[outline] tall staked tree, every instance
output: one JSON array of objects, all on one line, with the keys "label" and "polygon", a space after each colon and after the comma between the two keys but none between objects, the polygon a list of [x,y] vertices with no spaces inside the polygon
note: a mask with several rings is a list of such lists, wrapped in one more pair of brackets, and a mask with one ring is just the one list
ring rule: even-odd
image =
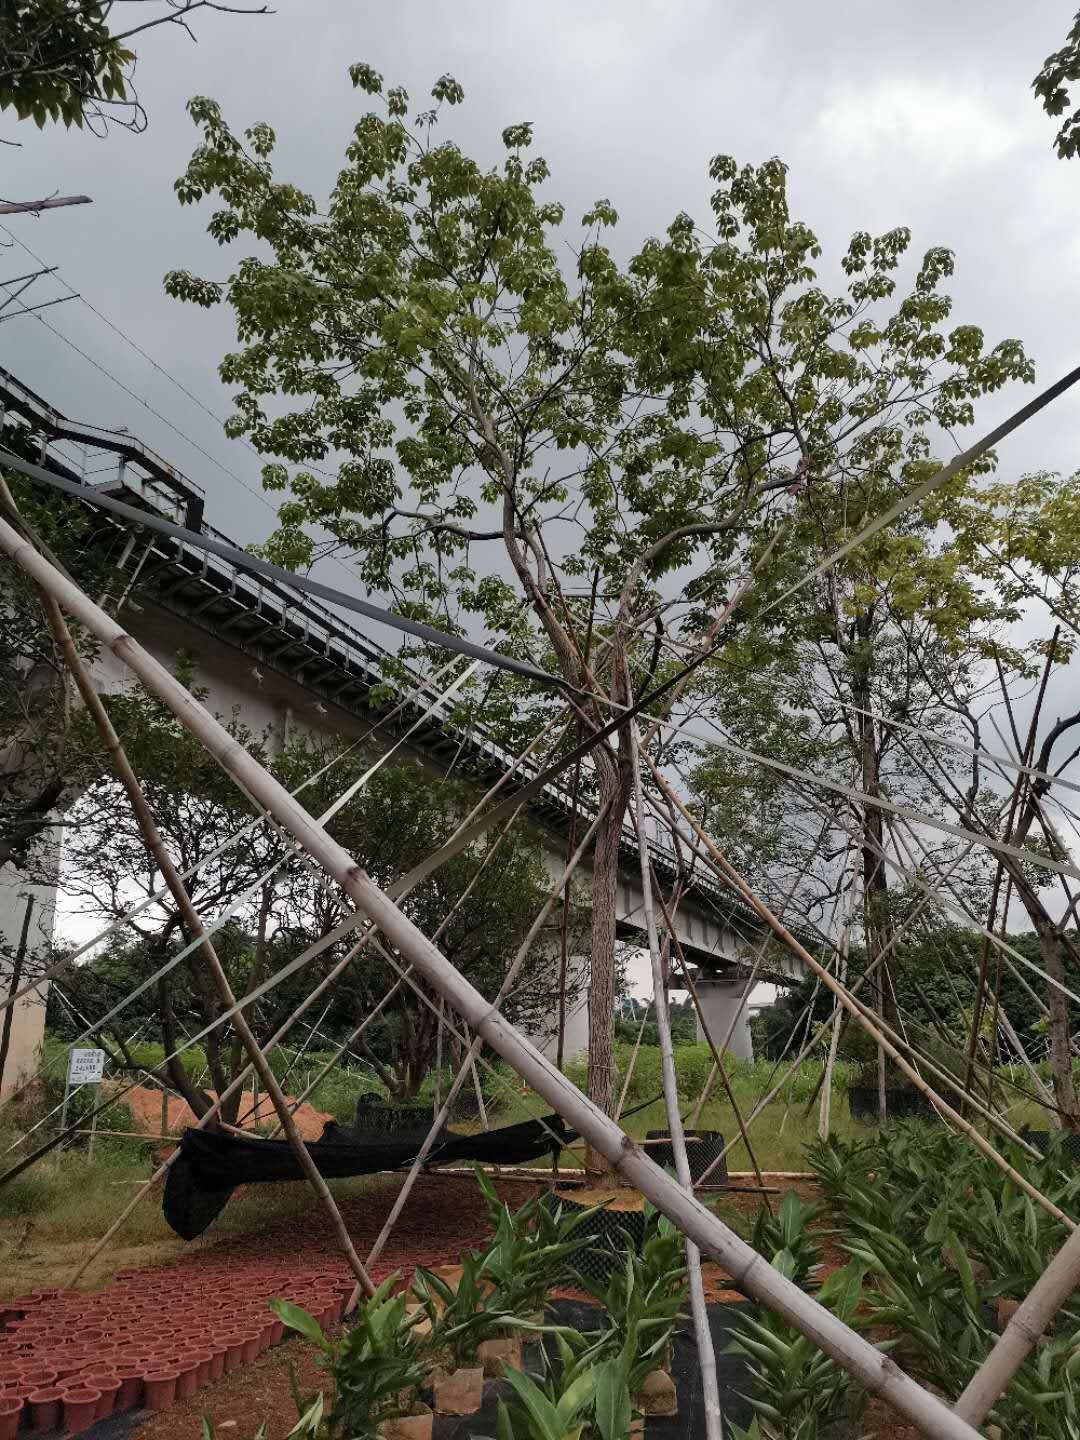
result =
[{"label": "tall staked tree", "polygon": [[[608,200],[597,201],[568,245],[562,206],[547,197],[548,165],[530,156],[531,125],[504,129],[505,160],[488,170],[451,143],[434,143],[440,111],[464,98],[451,76],[433,87],[435,106],[408,120],[409,96],[360,63],[349,70],[354,85],[383,104],[360,118],[326,206],[273,172],[274,130],[260,122],[237,136],[211,99],[190,102],[202,139],[176,189],[182,204],[219,197],[208,231],[225,246],[247,236],[259,243],[223,283],[176,270],[165,278],[172,295],[206,306],[228,301],[236,316],[240,348],[222,361],[221,377],[239,390],[229,429],[277,460],[264,468],[264,485],[282,494],[279,529],[267,548],[279,562],[298,567],[335,548],[350,555],[364,584],[443,626],[483,626],[510,650],[547,660],[566,681],[598,697],[582,707],[580,724],[598,726],[650,684],[656,667],[635,637],[654,623],[683,657],[713,643],[723,606],[757,555],[761,519],[798,508],[853,448],[894,432],[965,423],[975,396],[1028,370],[1014,341],[987,351],[973,327],[946,334],[940,284],[950,270],[947,251],[930,252],[909,295],[894,302],[892,273],[908,245],[907,231],[855,236],[843,261],[850,280],[844,293],[830,296],[815,281],[816,237],[788,212],[785,167],[777,160],[741,169],[725,155],[712,160],[711,232],[683,213],[622,264],[603,241],[618,216]],[[613,1106],[613,1000],[618,846],[632,791],[632,739],[625,728],[596,750],[589,779],[606,810],[595,840],[591,945],[589,1097],[610,1114]],[[598,595],[595,616],[581,593]]]}]

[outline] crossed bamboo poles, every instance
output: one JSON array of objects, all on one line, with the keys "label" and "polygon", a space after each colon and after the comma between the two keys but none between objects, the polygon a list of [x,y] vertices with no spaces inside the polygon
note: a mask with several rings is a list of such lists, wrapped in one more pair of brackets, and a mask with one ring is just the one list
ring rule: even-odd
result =
[{"label": "crossed bamboo poles", "polygon": [[[1021,1177],[905,1060],[880,1017],[875,1017],[800,944],[706,835],[646,753],[641,755],[657,786],[706,852],[710,865],[827,988],[935,1107],[1073,1232],[1019,1309],[953,1411],[919,1386],[871,1346],[770,1267],[693,1197],[682,1139],[663,985],[657,997],[669,1117],[682,1185],[667,1178],[634,1143],[506,1021],[495,1003],[487,1002],[293,798],[198,705],[186,690],[11,526],[0,519],[0,548],[40,586],[52,626],[80,688],[90,680],[70,663],[74,654],[61,611],[81,621],[154,692],[265,812],[321,870],[334,879],[368,919],[369,929],[354,950],[380,931],[414,971],[462,1016],[474,1036],[468,1059],[484,1041],[500,1054],[621,1173],[685,1231],[689,1259],[695,1246],[717,1256],[746,1291],[784,1317],[858,1379],[933,1436],[971,1437],[1080,1276],[1080,1230]],[[232,1016],[256,1072],[260,1074],[302,1167],[327,1210],[362,1290],[371,1285],[332,1199],[292,1124],[288,1107],[265,1058],[279,1036],[260,1051],[241,1013],[259,991],[236,1003],[202,923],[162,846],[136,780],[119,745],[99,721],[108,717],[97,701],[99,730],[133,803],[143,835],[218,986],[225,1011],[218,1023]],[[1076,370],[874,520],[799,582],[798,589],[931,491],[1080,378]],[[655,977],[662,982],[650,870],[647,862],[639,763],[634,768],[647,927]],[[1010,854],[1009,846],[939,823],[936,827]],[[718,1433],[719,1407],[710,1403],[707,1421],[710,1434]],[[1075,874],[1072,865],[1042,861],[1045,868]],[[708,1346],[702,1345],[703,1363],[708,1367]],[[638,749],[636,724],[630,733]]]},{"label": "crossed bamboo poles", "polygon": [[[37,582],[45,593],[87,628],[161,699],[219,762],[344,890],[397,951],[468,1023],[474,1036],[498,1052],[621,1173],[679,1225],[692,1243],[718,1258],[747,1292],[785,1317],[877,1394],[934,1436],[973,1436],[980,1406],[991,1404],[1034,1343],[1032,1327],[1080,1274],[1080,1241],[1072,1236],[1053,1261],[970,1386],[958,1414],[897,1369],[894,1364],[770,1267],[687,1191],[664,1175],[635,1143],[594,1106],[501,1016],[452,966],[285,790],[247,754],[175,679],[4,521],[0,521],[0,548]],[[799,945],[709,841],[709,853],[734,886],[786,943]],[[854,1017],[874,1034],[865,1014],[851,1001]],[[699,829],[688,812],[683,813],[691,829]],[[833,979],[818,965],[824,983]],[[358,1259],[353,1273],[365,1273]]]}]

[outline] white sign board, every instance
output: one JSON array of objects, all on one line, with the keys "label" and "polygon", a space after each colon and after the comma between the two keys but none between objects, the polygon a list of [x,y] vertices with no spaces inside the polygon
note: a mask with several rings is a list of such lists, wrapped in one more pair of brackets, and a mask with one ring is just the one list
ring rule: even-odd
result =
[{"label": "white sign board", "polygon": [[69,1052],[67,1083],[72,1087],[84,1084],[97,1084],[102,1082],[105,1057],[105,1051],[96,1049],[74,1049]]}]

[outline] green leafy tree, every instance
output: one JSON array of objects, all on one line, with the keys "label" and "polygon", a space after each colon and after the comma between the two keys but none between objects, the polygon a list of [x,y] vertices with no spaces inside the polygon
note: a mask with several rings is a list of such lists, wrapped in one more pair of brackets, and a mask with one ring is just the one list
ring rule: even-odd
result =
[{"label": "green leafy tree", "polygon": [[[0,622],[4,638],[0,648],[0,872],[16,872],[28,878],[47,878],[55,864],[59,820],[69,798],[101,769],[104,752],[66,685],[64,660],[49,631],[35,586],[18,567],[5,560],[0,565]],[[88,589],[103,588],[105,573],[101,557],[87,550],[88,525],[85,513],[76,505],[43,500],[40,491],[10,472],[4,477],[21,513],[62,563],[77,567]],[[22,426],[9,425],[2,428],[3,444],[18,454],[27,454],[30,446]],[[88,663],[96,656],[97,643],[76,625],[73,634],[77,650]]]},{"label": "green leafy tree", "polygon": [[[805,505],[838,467],[896,456],[904,436],[925,460],[928,426],[965,423],[974,398],[1027,366],[1012,341],[988,352],[973,326],[945,332],[948,251],[929,251],[908,294],[897,300],[893,275],[909,244],[908,231],[855,236],[843,260],[849,285],[835,296],[816,283],[817,238],[788,209],[785,168],[778,160],[740,169],[729,156],[713,159],[710,230],[684,213],[621,264],[604,239],[618,217],[606,199],[595,203],[567,249],[563,207],[548,197],[548,165],[530,155],[531,125],[507,126],[502,165],[488,169],[434,134],[442,109],[462,102],[461,86],[444,76],[432,90],[435,106],[409,119],[409,96],[362,63],[349,71],[358,90],[381,99],[382,111],[359,118],[333,191],[324,204],[274,171],[275,132],[262,122],[236,135],[212,99],[189,105],[203,137],[176,189],[181,203],[217,199],[208,230],[222,245],[256,242],[224,282],[177,270],[165,278],[170,294],[201,305],[230,304],[241,346],[221,362],[221,377],[238,391],[229,430],[276,459],[264,469],[264,485],[283,495],[270,555],[296,567],[334,550],[351,555],[363,584],[444,627],[487,628],[508,651],[547,661],[564,681],[599,695],[580,723],[597,726],[668,667],[711,644],[737,581],[762,554],[762,521]],[[617,856],[633,783],[632,742],[626,729],[596,750],[588,779],[604,809],[593,862],[589,1096],[605,1110],[613,1108],[612,1048]],[[897,463],[896,488],[914,478]]]},{"label": "green leafy tree", "polygon": [[1080,106],[1070,93],[1070,85],[1080,79],[1080,12],[1078,12],[1061,48],[1047,57],[1031,85],[1045,112],[1052,117],[1064,117],[1055,139],[1055,145],[1059,158],[1072,158],[1080,147]]},{"label": "green leafy tree", "polygon": [[[40,129],[50,122],[103,132],[111,122],[136,130],[145,128],[146,116],[131,81],[137,54],[124,43],[147,31],[165,25],[175,25],[190,33],[187,21],[203,8],[241,15],[266,11],[199,0],[138,0],[131,18],[138,14],[138,22],[127,27],[114,25],[117,0],[6,0],[0,11],[0,108],[14,110],[19,119],[32,119]],[[120,4],[132,5],[132,0],[119,0]]]}]

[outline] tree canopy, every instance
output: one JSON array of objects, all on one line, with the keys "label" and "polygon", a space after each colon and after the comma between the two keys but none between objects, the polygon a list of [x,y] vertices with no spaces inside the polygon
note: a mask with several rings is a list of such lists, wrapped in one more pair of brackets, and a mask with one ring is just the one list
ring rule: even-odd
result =
[{"label": "tree canopy", "polygon": [[208,9],[237,14],[257,13],[256,8],[219,3],[215,0],[136,0],[118,0],[135,24],[116,24],[117,17],[126,15],[115,0],[5,0],[0,13],[0,110],[12,109],[19,119],[32,119],[40,129],[50,122],[103,132],[111,121],[136,130],[144,128],[147,119],[132,82],[136,53],[125,43],[148,30],[172,24],[188,31],[188,20],[201,10]]},{"label": "tree canopy", "polygon": [[1080,79],[1080,12],[1078,12],[1067,34],[1064,45],[1047,57],[1031,85],[1045,112],[1052,117],[1065,116],[1055,138],[1055,145],[1059,158],[1072,158],[1080,148],[1080,102],[1073,98],[1070,86]]}]

